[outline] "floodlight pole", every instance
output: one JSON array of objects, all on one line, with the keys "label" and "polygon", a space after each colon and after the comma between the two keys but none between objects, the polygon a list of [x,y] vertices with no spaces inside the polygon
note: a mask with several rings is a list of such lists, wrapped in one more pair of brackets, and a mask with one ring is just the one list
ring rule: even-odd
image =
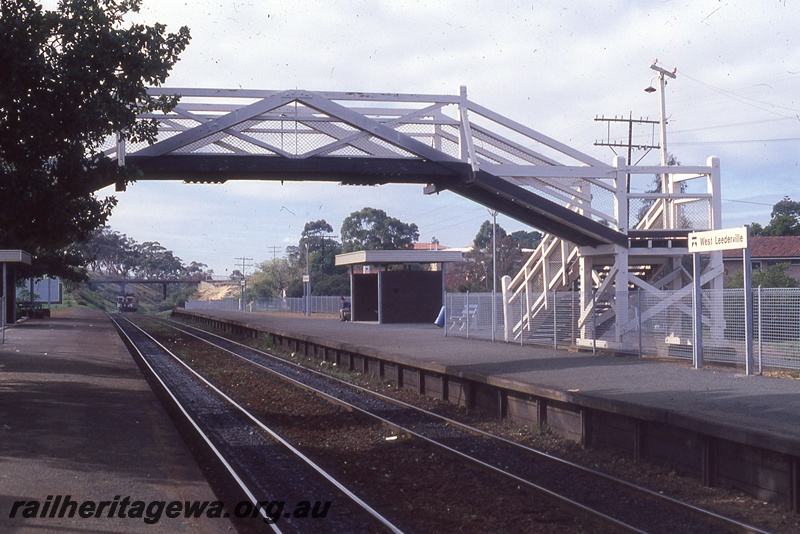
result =
[{"label": "floodlight pole", "polygon": [[307,240],[305,244],[306,254],[306,280],[304,284],[305,300],[305,316],[311,316],[311,292],[310,281],[309,258],[309,244]]},{"label": "floodlight pole", "polygon": [[[656,58],[653,62],[650,68],[658,73],[657,75],[659,83],[658,88],[660,107],[660,134],[661,156],[661,163],[662,167],[667,167],[668,161],[666,127],[665,92],[666,81],[665,77],[676,78],[676,67],[671,71],[662,68],[657,65],[658,61]],[[666,228],[672,228],[674,224],[672,209],[669,209],[669,202],[667,198],[663,199]],[[672,193],[672,188],[671,181],[667,173],[663,173],[662,177],[661,192],[665,194]],[[653,92],[652,86],[645,89],[646,92]]]},{"label": "floodlight pole", "polygon": [[496,220],[498,212],[495,210],[489,210],[489,212],[492,216],[493,220],[492,227],[493,267],[492,272],[493,272],[492,289],[492,304],[491,308],[492,312],[492,330],[491,341],[495,343],[496,319],[496,282],[497,278],[496,271],[497,270],[496,263],[496,254],[497,250],[496,245]]},{"label": "floodlight pole", "polygon": [[676,69],[669,71],[658,66],[656,59],[650,68],[658,73],[659,87],[660,113],[660,133],[661,155],[661,162],[662,166],[667,166],[668,161],[667,150],[666,127],[665,94],[665,88],[666,84],[665,75],[675,80],[676,76]]}]

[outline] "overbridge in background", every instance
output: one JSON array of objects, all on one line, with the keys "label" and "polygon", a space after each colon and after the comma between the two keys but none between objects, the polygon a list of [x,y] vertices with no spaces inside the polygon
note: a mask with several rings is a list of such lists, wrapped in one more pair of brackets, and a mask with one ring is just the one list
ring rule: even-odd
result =
[{"label": "overbridge in background", "polygon": [[188,279],[179,279],[159,278],[155,279],[137,278],[95,278],[87,281],[87,285],[91,289],[96,286],[107,284],[115,284],[119,286],[119,293],[123,294],[127,293],[128,286],[133,284],[154,285],[161,285],[163,299],[166,300],[168,287],[169,285],[190,284],[198,285],[205,280],[192,278]]}]

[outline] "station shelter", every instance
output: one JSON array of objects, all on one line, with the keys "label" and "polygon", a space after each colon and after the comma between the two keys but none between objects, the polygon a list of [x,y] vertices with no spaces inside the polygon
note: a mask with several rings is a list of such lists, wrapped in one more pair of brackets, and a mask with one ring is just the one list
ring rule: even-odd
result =
[{"label": "station shelter", "polygon": [[351,317],[353,321],[388,323],[434,323],[444,303],[445,264],[463,261],[463,253],[459,251],[439,250],[363,250],[337,255],[335,259],[336,265],[348,266],[350,271],[351,301]]},{"label": "station shelter", "polygon": [[10,294],[9,287],[15,287],[15,283],[10,285],[8,279],[8,264],[24,264],[31,265],[32,261],[31,254],[22,250],[0,250],[0,265],[2,265],[2,278],[0,281],[2,284],[2,291],[0,291],[0,341],[5,342],[5,329],[9,319],[13,322],[16,320],[15,313],[16,308],[15,306],[16,300],[15,295]]}]

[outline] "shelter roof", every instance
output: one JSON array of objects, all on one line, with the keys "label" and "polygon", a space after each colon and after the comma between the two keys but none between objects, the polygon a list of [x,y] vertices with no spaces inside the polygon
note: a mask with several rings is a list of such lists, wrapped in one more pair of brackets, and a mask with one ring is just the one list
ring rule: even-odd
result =
[{"label": "shelter roof", "polygon": [[32,257],[31,254],[22,250],[0,250],[0,263],[24,263],[30,265],[32,261]]},{"label": "shelter roof", "polygon": [[459,262],[463,260],[463,254],[457,251],[439,250],[422,250],[404,249],[402,250],[365,250],[336,255],[335,260],[335,265],[367,265],[390,264],[427,263],[436,263]]}]

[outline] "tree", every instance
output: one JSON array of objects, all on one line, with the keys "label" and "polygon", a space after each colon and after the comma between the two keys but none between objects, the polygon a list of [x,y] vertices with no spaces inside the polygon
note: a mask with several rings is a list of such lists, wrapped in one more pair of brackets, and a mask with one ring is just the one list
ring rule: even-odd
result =
[{"label": "tree", "polygon": [[138,252],[139,261],[135,273],[137,277],[144,278],[179,278],[183,276],[186,270],[182,263],[181,259],[177,257],[170,251],[157,242],[147,242],[134,245],[134,249]]},{"label": "tree", "polygon": [[274,298],[284,296],[288,289],[292,280],[302,276],[302,271],[298,271],[286,258],[276,258],[275,259],[263,262],[256,267],[256,271],[251,277],[249,283],[250,295],[256,298],[263,299]]},{"label": "tree", "polygon": [[303,255],[308,249],[309,259],[309,269],[311,273],[330,275],[340,273],[342,269],[337,269],[335,265],[335,255],[341,252],[341,244],[333,238],[338,237],[331,235],[333,231],[332,226],[323,219],[316,221],[312,221],[305,224],[301,237],[299,245],[299,249]]},{"label": "tree", "polygon": [[[446,287],[460,291],[489,291],[493,288],[492,277],[496,266],[498,281],[502,276],[509,275],[513,276],[519,271],[528,254],[522,249],[534,249],[542,239],[542,234],[535,231],[518,231],[508,235],[500,225],[496,225],[496,239],[494,244],[492,238],[493,225],[491,221],[486,220],[482,224],[473,242],[472,250],[467,254],[466,261],[455,265],[448,270],[446,283]],[[496,248],[496,262],[492,259]]]},{"label": "tree", "polygon": [[518,245],[520,249],[527,249],[532,250],[536,249],[543,238],[543,233],[536,231],[528,231],[520,230],[510,233],[509,237]]},{"label": "tree", "polygon": [[91,239],[77,247],[89,269],[91,274],[117,278],[185,278],[190,277],[204,279],[211,273],[205,264],[193,262],[188,266],[183,265],[182,261],[158,242],[147,242],[140,244],[123,234],[112,230],[107,226],[93,232]]},{"label": "tree", "polygon": [[101,275],[117,277],[128,277],[130,272],[138,265],[138,254],[134,248],[135,242],[119,232],[113,231],[110,227],[104,226],[94,232],[91,238],[78,248],[84,256],[90,272]]},{"label": "tree", "polygon": [[[631,226],[631,228],[637,228],[638,226],[647,215],[652,207],[656,203],[656,199],[646,199],[639,201],[642,203],[636,213],[637,220]],[[649,188],[645,190],[645,193],[662,193],[664,186],[664,175],[660,174],[655,174]],[[667,153],[667,165],[672,166],[680,166],[681,164],[673,153]],[[678,192],[683,193],[687,192],[688,184],[685,182],[680,182]],[[687,227],[691,226],[687,221],[683,221],[683,226]]]},{"label": "tree", "polygon": [[383,210],[366,207],[359,211],[351,213],[343,222],[341,229],[342,248],[343,252],[351,252],[359,250],[388,250],[413,248],[413,243],[419,240],[419,232],[416,224],[403,222],[386,214]]},{"label": "tree", "polygon": [[320,250],[325,248],[325,239],[332,237],[333,227],[324,219],[315,221],[310,221],[305,224],[301,236],[299,245],[301,250],[305,249],[307,243],[310,250]]},{"label": "tree", "polygon": [[[485,220],[482,224],[473,242],[473,245],[475,250],[491,254],[493,239],[493,225],[491,221]],[[498,241],[506,237],[507,233],[500,225],[494,225],[496,228],[497,239]]]},{"label": "tree", "polygon": [[75,249],[106,222],[116,201],[113,197],[97,198],[93,192],[108,184],[128,182],[133,172],[102,155],[102,144],[119,131],[133,141],[154,141],[156,132],[155,122],[136,121],[137,114],[174,107],[175,99],[147,95],[146,86],[162,84],[191,37],[185,26],[176,33],[166,33],[164,25],[127,24],[124,20],[127,13],[138,11],[141,0],[60,0],[57,10],[45,10],[33,0],[3,0],[0,21],[0,151],[0,248],[24,249],[36,255],[36,263],[23,274],[32,276],[57,275],[70,279],[85,278],[85,257]]},{"label": "tree", "polygon": [[[753,270],[751,283],[752,287],[756,287],[761,286],[769,288],[781,288],[796,287],[800,286],[797,280],[786,274],[786,272],[790,265],[788,261],[774,265],[761,269]],[[744,284],[744,279],[742,271],[736,271],[725,279],[724,283],[725,287],[738,288],[742,288]]]},{"label": "tree", "polygon": [[757,223],[752,223],[750,227],[750,235],[777,236],[793,236],[800,235],[800,202],[791,200],[788,196],[773,205],[770,223],[763,227]]}]

